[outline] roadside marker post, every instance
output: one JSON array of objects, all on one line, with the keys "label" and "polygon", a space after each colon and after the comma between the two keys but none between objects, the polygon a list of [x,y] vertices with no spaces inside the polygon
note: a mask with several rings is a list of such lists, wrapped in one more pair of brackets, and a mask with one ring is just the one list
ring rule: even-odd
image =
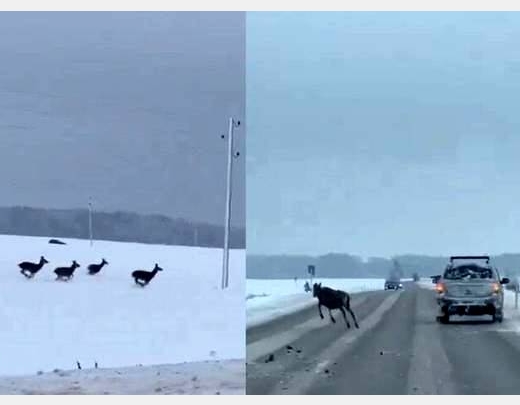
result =
[{"label": "roadside marker post", "polygon": [[518,309],[518,293],[520,289],[520,285],[519,287],[518,282],[519,281],[517,278],[515,288],[515,309]]},{"label": "roadside marker post", "polygon": [[308,265],[308,272],[310,275],[311,283],[311,287],[313,284],[313,279],[315,276],[315,266],[313,265]]}]

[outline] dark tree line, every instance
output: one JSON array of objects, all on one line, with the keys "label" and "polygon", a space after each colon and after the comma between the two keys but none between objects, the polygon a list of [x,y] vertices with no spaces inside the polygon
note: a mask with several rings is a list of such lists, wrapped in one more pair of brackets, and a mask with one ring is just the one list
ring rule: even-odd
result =
[{"label": "dark tree line", "polygon": [[[389,277],[406,278],[428,277],[442,273],[449,260],[449,254],[444,257],[438,256],[414,255],[397,255],[391,258],[371,258],[366,261],[357,256],[346,254],[329,254],[320,256],[260,255],[247,254],[247,278],[283,278],[306,277],[307,265],[312,264],[316,266],[316,277],[343,278],[385,278]],[[502,254],[492,257],[492,262],[499,270],[503,276],[514,276],[520,273],[520,254]]]},{"label": "dark tree line", "polygon": [[[93,212],[93,222],[94,238],[102,240],[156,244],[213,247],[222,247],[224,239],[224,227],[205,223],[196,223],[181,219],[174,219],[161,215],[146,215],[128,212]],[[23,207],[0,208],[0,234],[89,239],[88,209],[47,209]],[[231,229],[230,238],[230,248],[245,248],[245,230],[241,228]]]}]

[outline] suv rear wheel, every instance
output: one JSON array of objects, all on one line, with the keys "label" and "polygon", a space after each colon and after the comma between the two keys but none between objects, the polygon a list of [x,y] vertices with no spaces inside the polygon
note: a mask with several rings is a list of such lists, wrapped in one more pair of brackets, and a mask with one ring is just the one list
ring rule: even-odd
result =
[{"label": "suv rear wheel", "polygon": [[437,321],[442,324],[446,324],[449,323],[449,318],[450,318],[448,314],[444,314],[437,317]]}]

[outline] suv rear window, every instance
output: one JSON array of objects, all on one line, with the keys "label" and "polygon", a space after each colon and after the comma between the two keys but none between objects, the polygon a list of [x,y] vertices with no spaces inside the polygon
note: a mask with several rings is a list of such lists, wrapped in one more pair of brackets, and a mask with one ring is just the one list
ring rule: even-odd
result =
[{"label": "suv rear window", "polygon": [[448,280],[467,279],[494,279],[494,273],[492,268],[481,266],[474,264],[467,264],[448,268],[445,272],[443,278]]}]

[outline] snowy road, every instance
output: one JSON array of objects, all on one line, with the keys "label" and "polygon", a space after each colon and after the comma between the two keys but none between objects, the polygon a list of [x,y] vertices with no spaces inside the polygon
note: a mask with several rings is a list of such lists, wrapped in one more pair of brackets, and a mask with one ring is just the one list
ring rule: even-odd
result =
[{"label": "snowy road", "polygon": [[[520,394],[520,336],[519,331],[520,311],[513,308],[514,294],[506,294],[506,318],[502,324],[491,324],[485,316],[476,321],[466,319],[447,325],[438,324],[435,320],[436,310],[433,291],[407,282],[403,292],[385,291],[367,292],[353,295],[352,304],[360,324],[360,330],[347,329],[340,316],[336,324],[331,324],[328,318],[320,320],[316,306],[247,330],[247,394]],[[272,361],[266,362],[272,354]]]}]

